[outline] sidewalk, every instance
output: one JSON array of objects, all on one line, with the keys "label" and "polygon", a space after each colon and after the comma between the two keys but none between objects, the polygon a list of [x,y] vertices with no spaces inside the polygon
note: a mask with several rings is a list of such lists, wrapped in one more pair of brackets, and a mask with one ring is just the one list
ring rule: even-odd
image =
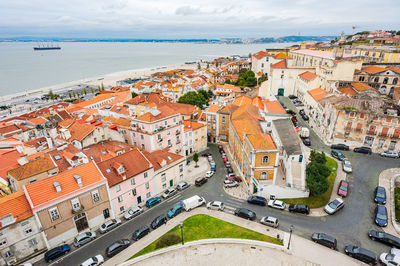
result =
[{"label": "sidewalk", "polygon": [[201,157],[203,156],[199,155],[199,160],[197,164],[198,165],[197,169],[195,166],[196,164],[192,159],[190,162],[186,167],[187,167],[187,176],[183,179],[187,182],[191,184],[194,184],[196,178],[200,177],[205,176],[206,172],[210,170],[210,165],[206,157]]},{"label": "sidewalk", "polygon": [[[297,257],[309,262],[304,265],[360,265],[360,263],[341,253],[332,250],[308,240],[293,234],[291,238],[290,250],[288,252],[285,248],[288,244],[289,234],[283,231],[262,225],[262,224],[240,218],[225,212],[214,211],[201,207],[190,212],[186,212],[171,220],[169,220],[167,225],[159,228],[137,242],[135,242],[129,247],[116,256],[105,262],[104,266],[111,265],[117,265],[124,262],[136,253],[154,241],[184,220],[192,215],[201,214],[206,214],[225,221],[274,237],[278,235],[284,239],[284,244],[280,251],[277,250],[275,255],[282,265],[299,265],[287,262],[293,262],[293,257]],[[218,265],[210,262],[209,251],[205,254],[197,253],[197,256],[191,256],[189,259],[190,265],[200,265],[199,262],[206,260],[209,265]],[[254,265],[260,261],[258,257],[254,256],[253,252],[247,252],[247,265]],[[174,255],[166,252],[165,256],[169,258]],[[179,251],[173,254],[182,254],[185,253]],[[261,248],[270,252],[270,248]],[[235,254],[229,252],[233,259]],[[143,265],[153,265],[155,264],[144,263]],[[172,265],[165,262],[164,265]],[[227,248],[224,252],[227,253]],[[239,265],[237,264],[229,264],[232,265]],[[210,245],[204,245],[207,247]]]},{"label": "sidewalk", "polygon": [[386,205],[388,214],[388,223],[387,227],[381,228],[386,232],[396,236],[400,237],[400,225],[395,221],[395,217],[394,213],[395,209],[394,200],[394,188],[396,181],[395,179],[400,179],[400,168],[391,168],[393,169],[388,169],[381,172],[379,176],[379,186],[385,187],[386,191],[387,201]]}]

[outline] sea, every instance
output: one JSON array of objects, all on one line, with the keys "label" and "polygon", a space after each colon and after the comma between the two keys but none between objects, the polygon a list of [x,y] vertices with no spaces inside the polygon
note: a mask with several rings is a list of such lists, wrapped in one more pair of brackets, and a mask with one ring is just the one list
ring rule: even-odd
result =
[{"label": "sea", "polygon": [[34,42],[0,42],[0,96],[22,92],[93,77],[100,77],[106,74],[129,70],[172,65],[188,62],[213,59],[222,56],[240,55],[245,56],[267,48],[281,48],[293,45],[294,43],[241,44],[181,43],[116,42],[60,42],[54,43],[62,48],[59,50],[34,51],[33,47],[38,45]]}]

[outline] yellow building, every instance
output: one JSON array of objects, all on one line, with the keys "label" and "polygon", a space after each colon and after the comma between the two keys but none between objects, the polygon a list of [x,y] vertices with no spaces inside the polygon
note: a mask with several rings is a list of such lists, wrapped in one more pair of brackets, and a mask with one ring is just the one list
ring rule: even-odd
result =
[{"label": "yellow building", "polygon": [[183,121],[184,127],[184,148],[186,156],[195,152],[199,152],[207,148],[207,129],[206,125],[203,124],[195,121],[189,120],[185,120]]}]

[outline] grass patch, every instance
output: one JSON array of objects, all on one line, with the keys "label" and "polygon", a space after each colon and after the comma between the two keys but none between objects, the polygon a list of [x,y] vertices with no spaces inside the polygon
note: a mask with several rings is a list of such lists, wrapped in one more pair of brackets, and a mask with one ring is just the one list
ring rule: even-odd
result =
[{"label": "grass patch", "polygon": [[[337,161],[327,156],[326,157],[326,166],[330,168],[332,173],[328,176],[329,188],[326,192],[318,196],[311,196],[307,198],[287,199],[282,199],[285,203],[290,204],[305,204],[309,206],[311,208],[317,208],[325,206],[328,202],[329,202],[336,176],[337,168],[338,166]],[[331,169],[335,168],[335,170]]]},{"label": "grass patch", "polygon": [[395,194],[394,197],[395,195],[395,218],[397,223],[400,223],[400,187],[398,187],[396,186],[394,190]]},{"label": "grass patch", "polygon": [[[190,217],[183,222],[183,234],[185,243],[188,242],[202,239],[223,238],[229,238],[248,239],[269,242],[274,244],[283,245],[282,240],[259,233],[233,224],[207,215],[199,214]],[[163,236],[161,237],[131,257],[130,259],[155,251],[157,243]],[[178,235],[181,239],[181,234],[179,226],[178,225],[165,234],[173,234]]]}]

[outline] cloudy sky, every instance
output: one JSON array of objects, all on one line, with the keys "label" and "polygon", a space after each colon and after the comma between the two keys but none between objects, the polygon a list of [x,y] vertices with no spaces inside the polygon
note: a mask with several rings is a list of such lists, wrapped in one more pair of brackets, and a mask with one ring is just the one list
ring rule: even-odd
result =
[{"label": "cloudy sky", "polygon": [[190,38],[257,37],[295,35],[338,35],[343,31],[348,34],[352,33],[352,25],[360,26],[355,30],[394,29],[400,30],[400,0],[382,0],[378,1],[364,0],[232,0],[67,0],[0,0],[0,37],[30,36],[45,37],[121,38]]}]

